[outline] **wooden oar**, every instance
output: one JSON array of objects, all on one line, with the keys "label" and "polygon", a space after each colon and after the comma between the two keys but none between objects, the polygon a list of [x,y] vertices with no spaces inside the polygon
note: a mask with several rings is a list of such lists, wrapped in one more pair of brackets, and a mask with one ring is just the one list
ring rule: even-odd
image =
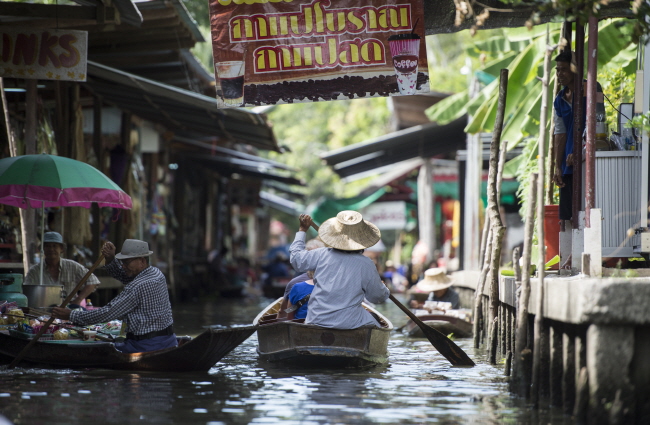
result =
[{"label": "wooden oar", "polygon": [[[412,321],[417,324],[431,344],[454,366],[475,366],[475,364],[463,350],[438,330],[426,325],[414,314],[391,294],[388,296],[403,312],[407,314]],[[312,220],[310,225],[318,232],[319,228]]]},{"label": "wooden oar", "polygon": [[[7,367],[10,369],[14,367],[22,360],[29,350],[38,340],[45,331],[53,322],[55,318],[52,316],[43,326],[27,345],[14,359]],[[103,252],[98,259],[76,286],[73,291],[70,292],[67,297],[60,306],[61,308],[65,308],[69,302],[70,302],[85,283],[93,272],[100,264],[104,258]]]}]

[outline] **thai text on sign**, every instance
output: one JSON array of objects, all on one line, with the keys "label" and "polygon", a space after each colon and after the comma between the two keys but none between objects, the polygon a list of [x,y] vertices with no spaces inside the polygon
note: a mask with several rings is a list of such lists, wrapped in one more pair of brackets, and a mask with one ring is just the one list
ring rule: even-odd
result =
[{"label": "thai text on sign", "polygon": [[87,52],[87,32],[83,31],[61,30],[31,30],[23,28],[2,27],[0,31],[0,76],[29,79],[40,79],[70,81],[86,81]]},{"label": "thai text on sign", "polygon": [[248,106],[378,96],[387,96],[429,92],[423,21],[422,1],[370,0],[361,3],[353,0],[268,0],[211,0],[210,7],[215,76],[218,84],[217,100],[220,106]]}]

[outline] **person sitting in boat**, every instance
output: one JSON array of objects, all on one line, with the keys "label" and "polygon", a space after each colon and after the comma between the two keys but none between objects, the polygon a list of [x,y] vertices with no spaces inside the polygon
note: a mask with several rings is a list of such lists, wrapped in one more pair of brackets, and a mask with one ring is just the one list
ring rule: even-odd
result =
[{"label": "person sitting in boat", "polygon": [[313,271],[306,272],[307,278],[305,281],[296,283],[293,285],[288,297],[288,307],[285,311],[290,319],[305,319],[307,315],[309,299],[314,288],[314,275]]},{"label": "person sitting in boat", "polygon": [[[41,264],[34,265],[29,269],[24,282],[25,285],[62,285],[67,293],[74,290],[77,284],[87,273],[88,269],[75,261],[61,257],[66,248],[61,233],[51,231],[47,232],[43,235],[43,244],[44,262],[42,272],[42,282],[41,279]],[[99,279],[92,273],[86,283],[70,302],[69,303],[86,307],[86,298],[97,289],[100,283]]]},{"label": "person sitting in boat", "polygon": [[165,277],[159,269],[149,264],[149,256],[153,253],[146,242],[128,238],[122,246],[122,250],[117,256],[115,247],[111,242],[107,242],[102,249],[107,264],[105,268],[111,276],[119,280],[125,285],[123,290],[105,306],[91,311],[72,311],[66,308],[54,307],[52,315],[56,318],[72,321],[75,325],[84,326],[120,319],[126,320],[127,326],[126,341],[122,344],[116,344],[115,348],[126,353],[144,352],[158,350],[177,346],[177,340],[173,330],[172,312]]},{"label": "person sitting in boat", "polygon": [[309,301],[309,306],[305,323],[316,325],[328,328],[353,329],[365,326],[380,327],[379,323],[362,305],[364,298],[373,303],[383,303],[390,295],[389,290],[381,280],[376,268],[371,259],[363,255],[363,250],[377,243],[380,238],[380,231],[375,225],[362,218],[361,214],[355,211],[342,211],[322,224],[319,230],[319,237],[327,247],[309,251],[305,249],[305,234],[312,222],[310,215],[302,214],[299,218],[299,229],[290,248],[292,266],[297,270],[313,270],[317,280]]},{"label": "person sitting in boat", "polygon": [[[460,308],[459,294],[450,287],[454,284],[453,279],[448,276],[444,268],[430,268],[425,271],[424,278],[415,285],[409,291],[411,294],[410,306],[413,308],[422,308],[427,297],[433,294],[432,301],[443,302],[448,302],[452,304],[452,309],[456,309]],[[424,298],[420,299],[416,294],[425,294]]]},{"label": "person sitting in boat", "polygon": [[[304,282],[311,278],[308,276],[308,272],[305,272],[298,275],[289,281],[286,287],[278,316],[280,318],[287,317],[287,313],[285,311],[289,306],[289,295],[294,285],[298,283]],[[306,242],[305,249],[309,251],[309,250],[326,247],[325,245],[319,238],[315,238]]]}]

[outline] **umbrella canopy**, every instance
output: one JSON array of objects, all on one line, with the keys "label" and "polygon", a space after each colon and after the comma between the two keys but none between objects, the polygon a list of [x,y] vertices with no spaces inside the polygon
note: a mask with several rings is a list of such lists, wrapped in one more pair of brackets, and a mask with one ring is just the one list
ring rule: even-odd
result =
[{"label": "umbrella canopy", "polygon": [[37,154],[5,158],[0,160],[0,203],[26,209],[28,205],[34,208],[70,206],[89,208],[93,202],[102,207],[110,207],[124,209],[132,209],[132,200],[124,191],[102,172],[88,164],[73,159],[47,154]]}]

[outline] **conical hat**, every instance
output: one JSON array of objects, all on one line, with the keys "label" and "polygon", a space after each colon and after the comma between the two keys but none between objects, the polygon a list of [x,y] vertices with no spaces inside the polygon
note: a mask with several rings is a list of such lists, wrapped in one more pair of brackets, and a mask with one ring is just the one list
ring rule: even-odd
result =
[{"label": "conical hat", "polygon": [[336,217],[328,219],[320,226],[319,233],[319,237],[326,245],[341,250],[350,251],[361,250],[375,245],[380,239],[381,234],[378,228],[373,224],[368,221],[363,219],[361,214],[355,211],[340,211]]},{"label": "conical hat", "polygon": [[441,290],[449,287],[453,285],[453,280],[446,274],[445,269],[441,268],[431,268],[426,270],[424,274],[424,278],[415,285],[418,292],[429,292]]}]

